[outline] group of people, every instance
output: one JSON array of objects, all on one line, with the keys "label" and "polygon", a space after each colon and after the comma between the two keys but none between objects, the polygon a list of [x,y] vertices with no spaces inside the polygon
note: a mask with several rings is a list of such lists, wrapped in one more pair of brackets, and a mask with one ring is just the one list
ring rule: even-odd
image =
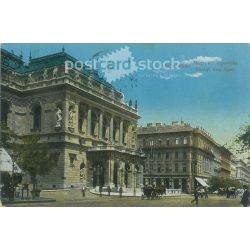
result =
[{"label": "group of people", "polygon": [[[86,186],[84,184],[82,187],[82,197],[85,197],[86,190]],[[99,189],[99,196],[102,197],[103,188],[100,184]],[[119,189],[119,197],[122,197],[123,190],[121,186]],[[112,191],[110,186],[108,186],[107,189],[108,196],[110,196],[111,191]]]},{"label": "group of people", "polygon": [[199,201],[199,197],[203,198],[208,199],[208,192],[207,188],[200,188],[202,189],[195,188],[194,193],[194,199],[190,202],[192,203],[196,202],[194,203],[198,206]]},{"label": "group of people", "polygon": [[[204,198],[207,199],[208,197],[208,192],[206,188],[205,187],[204,192],[200,190],[197,188],[195,188],[194,193],[194,198],[191,202],[191,203],[195,203],[198,207],[199,200],[199,196],[203,197],[203,193],[204,194]],[[241,205],[242,203],[243,207],[247,207],[249,205],[249,201],[250,193],[247,186],[245,184],[243,187],[244,191],[240,202]]]}]

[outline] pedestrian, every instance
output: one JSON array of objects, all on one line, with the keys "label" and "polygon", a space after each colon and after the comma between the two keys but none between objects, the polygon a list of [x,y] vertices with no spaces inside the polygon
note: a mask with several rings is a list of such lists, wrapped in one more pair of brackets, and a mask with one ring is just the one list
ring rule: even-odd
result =
[{"label": "pedestrian", "polygon": [[200,188],[200,193],[202,199],[205,193],[205,191],[203,187],[201,190]]},{"label": "pedestrian", "polygon": [[249,204],[249,198],[250,194],[247,186],[245,185],[242,187],[244,188],[244,192],[240,203],[245,207],[247,207]]},{"label": "pedestrian", "polygon": [[99,189],[99,196],[102,197],[102,186],[100,184]]},{"label": "pedestrian", "polygon": [[230,198],[230,192],[228,186],[226,189],[226,198]]},{"label": "pedestrian", "polygon": [[208,192],[207,188],[204,189],[205,193],[205,199],[208,199]]},{"label": "pedestrian", "polygon": [[85,194],[86,188],[84,184],[82,187],[82,197],[85,197]]},{"label": "pedestrian", "polygon": [[119,189],[119,195],[120,199],[122,197],[122,193],[123,191],[121,186]]},{"label": "pedestrian", "polygon": [[236,188],[234,188],[233,193],[233,198],[236,199],[237,197],[237,192]]},{"label": "pedestrian", "polygon": [[110,186],[107,187],[108,196],[110,196],[111,190]]},{"label": "pedestrian", "polygon": [[194,193],[194,198],[191,202],[191,203],[196,202],[196,206],[198,206],[198,200],[199,196],[197,188],[195,188]]}]

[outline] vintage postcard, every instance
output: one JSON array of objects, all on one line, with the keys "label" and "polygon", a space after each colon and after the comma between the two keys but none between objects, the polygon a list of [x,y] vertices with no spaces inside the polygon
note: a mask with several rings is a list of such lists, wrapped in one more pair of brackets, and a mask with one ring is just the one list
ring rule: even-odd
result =
[{"label": "vintage postcard", "polygon": [[250,126],[249,122],[250,92],[250,44],[76,44],[6,44],[1,44],[1,137],[0,160],[0,206],[51,207],[145,207],[240,207],[249,205],[250,165]]}]

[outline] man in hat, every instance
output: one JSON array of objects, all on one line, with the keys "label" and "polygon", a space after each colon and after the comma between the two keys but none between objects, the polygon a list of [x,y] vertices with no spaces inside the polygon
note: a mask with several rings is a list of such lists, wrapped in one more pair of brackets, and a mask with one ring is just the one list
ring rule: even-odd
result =
[{"label": "man in hat", "polygon": [[245,207],[247,207],[249,204],[249,198],[250,194],[247,186],[245,185],[242,187],[244,188],[244,192],[240,203]]}]

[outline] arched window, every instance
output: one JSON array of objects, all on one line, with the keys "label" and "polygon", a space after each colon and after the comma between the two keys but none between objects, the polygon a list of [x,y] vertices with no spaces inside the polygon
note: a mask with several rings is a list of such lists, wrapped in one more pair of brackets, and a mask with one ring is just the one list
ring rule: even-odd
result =
[{"label": "arched window", "polygon": [[98,135],[98,117],[96,112],[93,112],[91,118],[91,135],[95,137],[99,136]]},{"label": "arched window", "polygon": [[109,133],[108,135],[109,122],[108,118],[104,116],[103,121],[103,129],[102,127],[103,131],[102,134],[104,139],[107,140],[108,140]]},{"label": "arched window", "polygon": [[6,100],[2,100],[1,103],[1,124],[2,128],[7,128],[9,108],[9,105],[7,101]]},{"label": "arched window", "polygon": [[117,143],[119,140],[119,125],[118,120],[114,120],[113,135],[114,141]]},{"label": "arched window", "polygon": [[37,105],[34,105],[32,110],[33,112],[33,129],[36,131],[40,131],[41,129],[41,106],[39,104],[35,104]]}]

